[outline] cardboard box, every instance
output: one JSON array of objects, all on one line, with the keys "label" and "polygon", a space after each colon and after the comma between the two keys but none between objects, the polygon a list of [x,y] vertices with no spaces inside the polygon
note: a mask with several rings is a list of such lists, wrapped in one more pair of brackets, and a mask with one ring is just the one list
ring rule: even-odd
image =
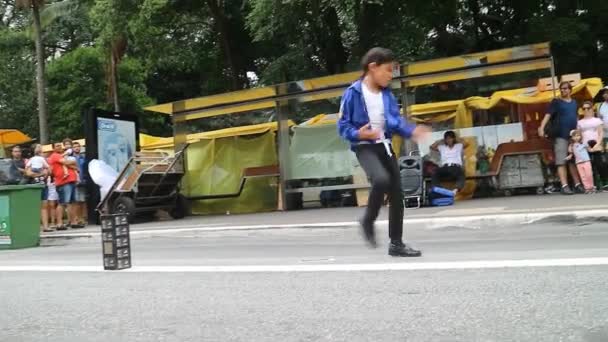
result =
[{"label": "cardboard box", "polygon": [[580,83],[581,79],[581,74],[579,73],[575,74],[570,74],[562,75],[561,78],[561,82],[568,82],[570,83],[572,87],[574,87]]},{"label": "cardboard box", "polygon": [[538,80],[537,87],[540,92],[549,91],[554,89],[554,86],[556,90],[559,86],[559,82],[557,77],[553,77],[553,82],[551,77],[546,77],[548,78],[542,78]]}]

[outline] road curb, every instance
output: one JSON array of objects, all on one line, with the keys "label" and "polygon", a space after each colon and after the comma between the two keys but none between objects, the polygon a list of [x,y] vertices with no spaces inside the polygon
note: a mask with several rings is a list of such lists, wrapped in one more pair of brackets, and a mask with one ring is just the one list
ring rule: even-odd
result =
[{"label": "road curb", "polygon": [[[529,212],[508,213],[485,215],[452,216],[444,217],[431,217],[404,219],[404,226],[422,226],[426,229],[436,229],[448,227],[461,227],[471,229],[480,229],[484,227],[529,224],[545,220],[550,220],[558,222],[568,222],[583,219],[592,219],[599,220],[604,218],[608,221],[608,209],[603,209],[563,211]],[[344,221],[342,222],[331,222],[284,224],[250,225],[218,226],[188,226],[179,228],[165,229],[131,230],[131,236],[150,236],[189,232],[207,232],[253,230],[296,229],[316,229],[357,227],[358,221]],[[45,240],[64,239],[95,238],[100,236],[99,232],[70,232],[58,234],[42,234],[41,239]],[[377,225],[388,225],[388,220],[379,220]]]}]

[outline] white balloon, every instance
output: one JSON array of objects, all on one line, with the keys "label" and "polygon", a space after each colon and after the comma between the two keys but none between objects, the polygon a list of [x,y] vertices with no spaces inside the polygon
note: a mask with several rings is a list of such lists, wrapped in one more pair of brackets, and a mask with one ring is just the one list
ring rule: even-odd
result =
[{"label": "white balloon", "polygon": [[111,167],[103,161],[95,159],[89,163],[88,168],[89,174],[94,183],[100,187],[100,193],[102,200],[106,196],[108,192],[118,177],[118,172]]}]

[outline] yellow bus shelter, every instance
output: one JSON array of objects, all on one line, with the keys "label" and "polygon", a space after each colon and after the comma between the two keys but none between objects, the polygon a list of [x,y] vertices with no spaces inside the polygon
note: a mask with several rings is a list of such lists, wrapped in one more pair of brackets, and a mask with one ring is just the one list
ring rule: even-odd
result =
[{"label": "yellow bus shelter", "polygon": [[[176,150],[180,149],[189,141],[188,121],[223,115],[233,115],[258,112],[263,111],[267,113],[272,112],[278,119],[278,148],[281,189],[285,189],[288,177],[289,149],[290,134],[288,123],[301,109],[323,100],[325,107],[332,107],[333,112],[339,112],[339,98],[344,90],[354,81],[362,75],[359,71],[239,91],[184,100],[147,107],[147,110],[171,115],[173,123],[173,145]],[[438,83],[500,75],[536,70],[545,70],[554,77],[554,69],[549,42],[425,61],[403,64],[396,69],[391,87],[400,99],[405,108],[409,105],[405,90],[409,88]],[[466,115],[456,115],[460,125],[467,125]],[[287,200],[285,191],[281,191],[281,200],[284,204]]]}]

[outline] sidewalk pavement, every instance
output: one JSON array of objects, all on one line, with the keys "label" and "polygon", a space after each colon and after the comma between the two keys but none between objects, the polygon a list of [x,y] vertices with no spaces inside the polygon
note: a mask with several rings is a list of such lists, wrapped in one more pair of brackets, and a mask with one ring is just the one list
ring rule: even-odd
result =
[{"label": "sidewalk pavement", "polygon": [[[589,195],[562,196],[558,194],[521,196],[479,199],[457,202],[454,206],[413,209],[405,209],[405,225],[411,228],[415,226],[430,229],[444,227],[465,227],[473,229],[484,227],[524,224],[532,223],[539,220],[553,219],[570,220],[581,218],[608,219],[608,192]],[[346,208],[312,209],[284,212],[273,212],[235,215],[194,216],[181,220],[167,220],[135,224],[131,226],[131,235],[162,234],[193,231],[250,230],[263,229],[302,228],[327,228],[352,227],[357,225],[357,218],[362,214],[363,208],[346,207]],[[82,229],[42,234],[42,239],[90,237],[99,236],[100,229],[97,225]],[[377,225],[387,224],[387,210],[382,210]]]}]

